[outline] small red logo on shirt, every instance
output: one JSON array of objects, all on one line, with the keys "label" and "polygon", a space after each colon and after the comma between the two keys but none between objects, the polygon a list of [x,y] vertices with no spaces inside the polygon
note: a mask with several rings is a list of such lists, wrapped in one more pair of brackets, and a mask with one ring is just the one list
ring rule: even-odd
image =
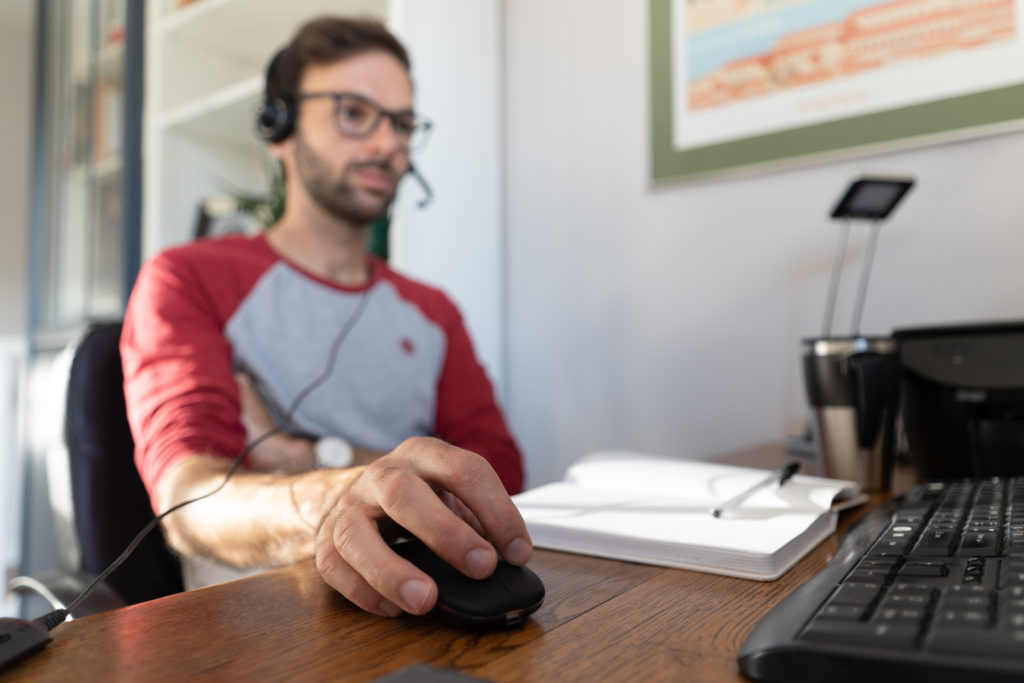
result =
[{"label": "small red logo on shirt", "polygon": [[415,351],[415,347],[413,341],[407,337],[402,339],[400,346],[407,355],[412,355]]}]

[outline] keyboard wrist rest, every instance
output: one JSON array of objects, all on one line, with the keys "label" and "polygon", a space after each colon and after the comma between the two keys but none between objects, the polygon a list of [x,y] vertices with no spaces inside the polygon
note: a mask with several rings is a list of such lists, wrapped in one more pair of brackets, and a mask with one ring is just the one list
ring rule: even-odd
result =
[{"label": "keyboard wrist rest", "polygon": [[823,569],[776,605],[757,625],[742,647],[738,656],[740,667],[744,674],[757,679],[772,680],[776,677],[764,670],[766,656],[782,648],[791,647],[794,640],[810,616],[805,609],[799,606],[808,603],[820,603],[853,567],[889,524],[894,507],[894,503],[888,503],[869,512],[843,535],[835,555]]}]

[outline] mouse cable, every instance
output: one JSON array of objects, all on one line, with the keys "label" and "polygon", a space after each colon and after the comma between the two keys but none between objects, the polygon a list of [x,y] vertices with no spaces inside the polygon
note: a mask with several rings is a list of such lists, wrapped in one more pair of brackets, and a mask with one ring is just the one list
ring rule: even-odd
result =
[{"label": "mouse cable", "polygon": [[207,498],[221,491],[238,469],[243,459],[257,446],[270,437],[283,432],[292,425],[294,415],[298,408],[313,391],[324,383],[334,372],[341,346],[363,314],[367,307],[372,286],[372,282],[360,296],[356,308],[336,335],[328,354],[328,359],[323,371],[297,394],[283,417],[282,424],[264,433],[245,446],[233,460],[231,466],[218,486],[211,491],[179,503],[160,514],[144,526],[119,556],[105,569],[77,596],[66,607],[54,610],[33,620],[49,632],[67,619],[68,615],[103,581],[127,559],[144,539],[165,517],[186,506]]}]

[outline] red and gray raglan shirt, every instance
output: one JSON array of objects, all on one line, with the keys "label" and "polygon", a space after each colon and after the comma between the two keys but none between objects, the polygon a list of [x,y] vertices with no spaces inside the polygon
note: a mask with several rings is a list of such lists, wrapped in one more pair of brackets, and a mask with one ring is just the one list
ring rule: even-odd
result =
[{"label": "red and gray raglan shirt", "polygon": [[397,274],[379,259],[372,259],[369,285],[357,288],[342,287],[317,277],[279,256],[262,235],[199,241],[166,251],[148,262],[141,270],[127,310],[121,342],[128,414],[136,444],[135,462],[153,501],[159,477],[175,462],[196,452],[232,459],[246,446],[235,370],[251,372],[268,405],[283,411],[330,366],[331,347],[348,321],[354,324],[342,341],[328,378],[309,393],[296,409],[289,431],[314,436],[338,435],[355,446],[387,453],[408,437],[432,435],[485,457],[511,494],[522,490],[522,459],[495,400],[492,386],[477,358],[457,308],[442,292]]}]

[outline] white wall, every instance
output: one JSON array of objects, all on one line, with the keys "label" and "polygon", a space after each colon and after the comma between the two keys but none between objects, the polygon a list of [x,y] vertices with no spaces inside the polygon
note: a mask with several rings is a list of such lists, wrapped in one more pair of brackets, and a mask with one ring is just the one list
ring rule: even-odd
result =
[{"label": "white wall", "polygon": [[[861,330],[885,334],[894,328],[942,322],[1024,318],[1021,197],[1024,192],[1024,134],[1011,134],[738,179],[666,183],[654,189],[649,185],[648,3],[635,0],[514,0],[505,4],[508,321],[508,404],[511,423],[527,454],[531,486],[559,477],[570,460],[596,448],[627,447],[698,458],[784,437],[802,428],[805,410],[799,367],[799,340],[820,331],[829,269],[838,228],[826,216],[850,177],[861,170],[913,173],[919,183],[883,228]],[[846,331],[867,230],[854,226],[836,331]]]},{"label": "white wall", "polygon": [[477,351],[501,399],[505,389],[504,234],[502,198],[501,131],[502,80],[501,0],[390,0],[391,26],[410,51],[416,88],[416,107],[436,124],[428,144],[413,160],[433,188],[435,200],[422,211],[416,205],[425,195],[410,177],[405,180],[396,204],[392,260],[402,271],[444,288],[460,307]]},{"label": "white wall", "polygon": [[0,5],[0,64],[6,65],[0,79],[5,104],[0,109],[0,130],[5,131],[0,137],[0,234],[3,238],[3,247],[0,251],[0,334],[24,335],[27,325],[28,229],[30,204],[31,154],[32,135],[31,116],[34,92],[34,1],[30,0],[4,0]]}]

